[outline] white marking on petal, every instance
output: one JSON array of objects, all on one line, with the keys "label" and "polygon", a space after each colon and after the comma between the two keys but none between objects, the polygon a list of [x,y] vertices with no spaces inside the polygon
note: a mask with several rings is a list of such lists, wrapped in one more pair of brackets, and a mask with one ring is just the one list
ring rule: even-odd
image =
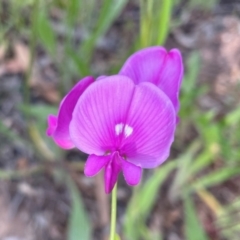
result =
[{"label": "white marking on petal", "polygon": [[115,127],[115,131],[117,135],[120,135],[123,131],[124,124],[122,123],[118,123],[120,124],[116,124]]},{"label": "white marking on petal", "polygon": [[115,127],[115,131],[116,135],[120,135],[124,130],[124,133],[125,137],[129,137],[132,133],[133,132],[133,128],[130,126],[126,124],[125,126],[123,123],[118,123],[120,124],[116,124]]},{"label": "white marking on petal", "polygon": [[133,128],[126,124],[124,129],[124,133],[126,137],[128,137],[132,134],[133,130]]}]

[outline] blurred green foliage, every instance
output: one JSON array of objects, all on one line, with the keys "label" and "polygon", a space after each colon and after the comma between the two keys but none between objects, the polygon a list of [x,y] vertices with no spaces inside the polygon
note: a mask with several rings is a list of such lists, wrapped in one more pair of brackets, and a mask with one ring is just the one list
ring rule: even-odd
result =
[{"label": "blurred green foliage", "polygon": [[72,199],[72,207],[70,216],[69,221],[68,236],[67,240],[79,240],[80,235],[82,239],[91,239],[91,233],[90,220],[89,222],[88,217],[86,214],[82,200],[77,187],[73,181],[68,175],[67,178],[67,185],[71,195]]},{"label": "blurred green foliage", "polygon": [[[215,215],[220,236],[233,240],[238,240],[240,233],[240,201],[239,197],[225,205],[221,205],[211,191],[211,187],[218,186],[239,174],[240,160],[240,130],[240,107],[231,110],[219,118],[213,110],[203,111],[196,102],[209,91],[208,86],[197,82],[200,70],[201,62],[198,52],[192,52],[186,60],[186,69],[181,92],[181,100],[180,121],[174,147],[175,151],[179,153],[177,157],[168,161],[158,169],[140,186],[134,188],[132,197],[126,210],[123,234],[128,240],[149,239],[159,239],[163,237],[160,232],[151,232],[146,223],[153,208],[162,186],[174,170],[167,197],[171,201],[181,200],[183,204],[184,217],[185,221],[184,230],[186,240],[204,240],[209,239],[198,217],[198,210],[194,200],[198,196]],[[128,2],[127,0],[92,0],[86,1],[74,0],[70,1],[60,0],[45,1],[41,0],[8,0],[8,19],[0,25],[0,42],[7,42],[13,38],[27,38],[29,42],[33,44],[33,49],[40,45],[49,54],[60,73],[61,79],[60,91],[62,95],[69,90],[72,85],[72,79],[92,73],[93,69],[92,62],[94,51],[98,42],[109,30]],[[164,1],[154,0],[140,0],[140,10],[139,33],[136,39],[138,45],[130,46],[125,52],[152,45],[163,45],[174,25],[171,25],[172,12],[175,6],[181,4],[180,0],[168,0]],[[46,120],[48,113],[57,113],[57,107],[46,105],[32,105],[27,101],[19,106],[19,110],[26,115],[29,123],[29,145],[36,149],[45,160],[53,161],[60,158],[62,152],[45,136]],[[68,240],[80,239],[77,236],[85,236],[84,239],[90,239],[90,225],[85,212],[81,198],[71,178],[66,184],[72,196],[72,209],[69,221]],[[63,28],[67,31],[65,41],[59,41],[57,33],[54,29],[50,11],[58,7],[63,15]],[[187,2],[185,11],[200,7],[206,10],[211,9],[217,4],[217,0],[206,1],[192,0]],[[23,142],[28,140],[23,138],[0,122],[0,133],[13,141]],[[86,34],[79,45],[74,44],[73,31],[79,24]],[[193,128],[196,133],[190,144],[183,140]],[[10,172],[0,172],[0,178],[5,179],[11,178],[14,173]],[[23,20],[22,15],[25,11],[29,16],[28,22]],[[37,9],[31,17],[33,7]],[[25,174],[20,172],[19,177]],[[2,15],[4,9],[0,9]],[[219,166],[213,168],[214,164]]]},{"label": "blurred green foliage", "polygon": [[168,33],[170,29],[170,22],[172,10],[173,2],[172,0],[159,1],[153,0],[141,0],[141,10],[140,33],[140,48],[141,48],[153,45],[163,45],[167,37]]},{"label": "blurred green foliage", "polygon": [[209,239],[204,231],[202,226],[201,225],[197,216],[192,198],[190,196],[186,196],[184,199],[184,205],[185,223],[185,234],[186,240],[193,240],[191,239],[200,240],[207,240]]}]

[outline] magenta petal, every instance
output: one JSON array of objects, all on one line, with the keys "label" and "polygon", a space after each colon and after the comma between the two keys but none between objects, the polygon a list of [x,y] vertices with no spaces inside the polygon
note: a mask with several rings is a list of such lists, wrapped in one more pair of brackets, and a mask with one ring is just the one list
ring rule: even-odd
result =
[{"label": "magenta petal", "polygon": [[57,126],[57,117],[53,115],[49,115],[47,120],[48,124],[48,127],[46,131],[47,136],[51,136],[54,132]]},{"label": "magenta petal", "polygon": [[57,119],[57,122],[56,127],[54,132],[52,132],[52,137],[56,143],[57,144],[61,147],[65,149],[69,149],[74,147],[74,145],[70,137],[69,132],[69,125],[72,118],[72,114],[75,106],[78,100],[87,87],[94,82],[94,78],[92,77],[85,77],[76,84],[72,89],[65,97],[62,102],[61,102]]},{"label": "magenta petal", "polygon": [[162,47],[150,47],[139,51],[130,56],[123,66],[119,73],[119,74],[124,75],[129,77],[137,84],[143,82],[149,82],[153,83],[159,87],[171,100],[177,113],[179,109],[179,104],[178,97],[183,74],[183,66],[181,54],[178,49],[172,49],[169,53]]},{"label": "magenta petal", "polygon": [[159,165],[165,161],[169,155],[171,145],[174,139],[174,135],[176,124],[176,113],[170,100],[160,88],[156,88],[153,84],[145,82],[140,84],[135,87],[134,97],[132,98],[131,105],[128,111],[128,116],[125,122],[125,129],[127,134],[123,140],[121,146],[121,155],[126,157],[127,160],[132,163],[143,168],[153,168]]},{"label": "magenta petal", "polygon": [[107,194],[111,192],[117,181],[119,173],[120,173],[121,169],[120,161],[121,161],[120,157],[118,153],[119,152],[115,152],[112,156],[112,158],[110,162],[109,162],[105,168],[105,191]]},{"label": "magenta petal", "polygon": [[97,76],[96,81],[101,80],[107,77],[106,75],[102,75],[98,77]]},{"label": "magenta petal", "polygon": [[70,126],[70,132],[71,138],[77,148],[86,153],[90,154],[103,155],[107,152],[111,152],[115,150],[119,144],[121,137],[115,133],[127,117],[127,112],[131,101],[135,86],[133,82],[128,77],[115,75],[116,76],[107,77],[99,81],[97,81],[87,89],[79,100],[74,110],[72,120]]},{"label": "magenta petal", "polygon": [[91,177],[95,175],[110,161],[111,157],[110,155],[108,156],[97,156],[93,154],[89,156],[86,162],[84,170],[84,174],[89,177]]},{"label": "magenta petal", "polygon": [[142,172],[142,168],[131,163],[123,159],[122,160],[122,168],[124,177],[126,181],[129,185],[133,186],[138,184],[141,178]]}]

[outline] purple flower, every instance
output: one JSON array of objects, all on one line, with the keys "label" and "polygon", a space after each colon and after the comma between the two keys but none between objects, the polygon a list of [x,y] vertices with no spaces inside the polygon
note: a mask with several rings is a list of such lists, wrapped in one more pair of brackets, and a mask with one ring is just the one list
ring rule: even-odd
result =
[{"label": "purple flower", "polygon": [[87,160],[85,167],[85,176],[95,176],[103,167],[105,170],[105,189],[106,193],[111,192],[118,178],[118,174],[122,171],[126,182],[130,185],[135,185],[139,183],[141,176],[142,168],[153,168],[159,165],[166,160],[169,155],[170,147],[173,141],[176,124],[176,114],[172,103],[166,94],[160,89],[151,83],[145,82],[135,85],[131,79],[125,76],[115,75],[97,81],[86,89],[77,103],[74,109],[70,126],[70,134],[73,144],[82,151],[90,155]]},{"label": "purple flower", "polygon": [[48,120],[48,127],[46,133],[47,135],[52,137],[56,144],[62,148],[66,149],[70,149],[74,147],[74,145],[70,137],[69,132],[69,125],[72,118],[72,113],[77,102],[79,98],[88,86],[94,82],[94,78],[92,77],[85,77],[75,85],[69,93],[65,96],[60,105],[58,115],[59,116],[49,115]]},{"label": "purple flower", "polygon": [[178,98],[182,79],[183,75],[183,67],[181,54],[178,49],[173,49],[168,52],[163,47],[155,46],[156,47],[151,47],[140,50],[129,57],[123,66],[119,73],[119,74],[127,76],[133,80],[136,85],[142,82],[150,82],[156,85],[169,97],[172,102],[176,112],[177,113],[179,109],[179,102]]},{"label": "purple flower", "polygon": [[119,174],[122,170],[126,182],[130,185],[134,185],[138,184],[141,178],[142,168],[153,168],[159,165],[165,161],[169,155],[170,147],[173,141],[177,115],[179,108],[179,100],[178,100],[183,71],[182,59],[179,51],[176,48],[168,52],[162,47],[151,47],[141,50],[130,56],[123,66],[118,75],[108,77],[104,76],[99,77],[95,83],[93,77],[87,77],[80,81],[65,97],[61,103],[57,118],[51,114],[48,118],[48,124],[47,135],[52,137],[55,142],[61,147],[67,149],[75,147],[90,155],[87,160],[84,171],[86,176],[95,176],[101,169],[105,169],[105,189],[106,193],[110,193],[116,182]]}]

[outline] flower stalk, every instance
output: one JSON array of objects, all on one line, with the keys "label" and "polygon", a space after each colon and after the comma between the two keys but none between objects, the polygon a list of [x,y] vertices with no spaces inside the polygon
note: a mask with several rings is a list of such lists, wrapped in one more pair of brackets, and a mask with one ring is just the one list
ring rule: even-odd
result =
[{"label": "flower stalk", "polygon": [[111,217],[110,234],[110,240],[114,240],[115,239],[116,229],[116,223],[117,207],[117,182],[114,187],[112,192],[111,205]]}]

